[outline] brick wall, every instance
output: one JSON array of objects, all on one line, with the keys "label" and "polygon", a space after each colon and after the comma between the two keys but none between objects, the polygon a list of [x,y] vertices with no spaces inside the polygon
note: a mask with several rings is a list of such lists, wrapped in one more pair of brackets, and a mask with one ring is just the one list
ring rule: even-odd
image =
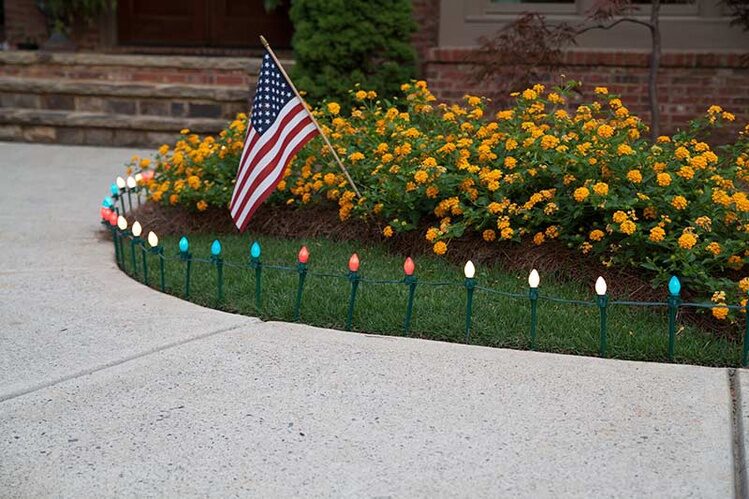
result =
[{"label": "brick wall", "polygon": [[[19,44],[31,42],[41,47],[48,38],[47,20],[37,6],[35,0],[3,0],[5,11],[5,28],[6,40],[12,48],[17,48]],[[96,22],[91,23],[79,22],[71,28],[71,38],[79,50],[91,51],[100,48],[100,29]]]},{"label": "brick wall", "polygon": [[438,45],[440,5],[440,0],[412,0],[413,16],[417,24],[417,30],[412,37],[412,44],[416,50],[419,66],[422,73],[425,69],[425,64],[429,57],[430,50]]},{"label": "brick wall", "polygon": [[[737,115],[737,124],[749,122],[749,69],[741,63],[741,54],[688,53],[663,53],[657,81],[661,114],[661,125],[664,132],[670,132],[685,125],[687,121],[703,114],[710,105],[717,104]],[[620,94],[624,103],[633,112],[649,122],[648,94],[647,90],[649,65],[647,52],[615,51],[577,51],[566,52],[562,67],[540,78],[539,82],[547,85],[557,85],[562,77],[583,82],[581,100],[591,98],[594,86],[607,86],[612,93]],[[440,99],[457,100],[467,93],[482,95],[491,93],[491,88],[474,83],[470,77],[475,65],[471,62],[474,51],[469,48],[431,48],[426,64],[426,77],[433,92]]]}]

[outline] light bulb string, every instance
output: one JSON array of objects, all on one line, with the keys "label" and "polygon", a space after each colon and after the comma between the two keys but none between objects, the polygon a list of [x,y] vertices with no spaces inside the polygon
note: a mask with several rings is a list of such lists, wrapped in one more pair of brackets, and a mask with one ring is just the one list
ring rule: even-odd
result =
[{"label": "light bulb string", "polygon": [[[743,311],[745,307],[741,305],[732,305],[720,303],[700,303],[680,302],[678,307],[703,308],[707,309],[720,308]],[[539,294],[537,299],[557,303],[572,304],[584,306],[599,306],[596,301],[579,300],[562,298],[547,295]],[[669,307],[668,302],[655,302],[616,300],[608,301],[608,306],[634,306],[657,307]],[[492,294],[515,299],[527,299],[527,293],[517,293],[504,291],[484,286],[476,285],[475,289]],[[419,287],[442,287],[446,286],[465,287],[464,281],[437,281],[419,280]],[[378,285],[391,284],[403,284],[405,279],[374,279],[360,276],[358,282]],[[333,278],[345,280],[349,280],[349,273],[340,274],[307,270],[307,275],[313,277]],[[284,265],[272,265],[263,263],[263,270],[274,270],[291,273],[298,273],[298,268]],[[254,269],[249,263],[239,263],[228,261],[223,261],[223,267],[241,269]],[[215,259],[192,257],[191,262],[196,263],[203,263],[215,266]],[[182,259],[180,255],[168,256],[162,251],[155,254],[164,261],[169,260],[173,261]],[[126,236],[131,240],[133,236]],[[144,245],[142,239],[140,244]]]}]

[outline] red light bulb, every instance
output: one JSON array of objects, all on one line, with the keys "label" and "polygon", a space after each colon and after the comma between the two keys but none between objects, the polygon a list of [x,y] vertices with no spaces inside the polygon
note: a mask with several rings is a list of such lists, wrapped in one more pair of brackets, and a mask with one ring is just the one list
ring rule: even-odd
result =
[{"label": "red light bulb", "polygon": [[412,276],[415,270],[415,266],[414,262],[411,257],[408,257],[405,261],[403,266],[405,274],[408,276]]},{"label": "red light bulb", "polygon": [[349,270],[352,272],[357,272],[359,268],[360,262],[357,254],[355,252],[350,258],[348,266],[349,266]]},{"label": "red light bulb", "polygon": [[308,262],[309,256],[309,252],[305,245],[300,250],[298,254],[298,259],[299,263],[305,264]]},{"label": "red light bulb", "polygon": [[110,210],[106,209],[108,208],[102,207],[100,209],[100,215],[103,221],[104,220],[108,220],[109,216],[108,211]]},{"label": "red light bulb", "polygon": [[115,211],[111,211],[109,215],[109,224],[113,226],[115,226],[117,225],[118,217],[117,213]]}]

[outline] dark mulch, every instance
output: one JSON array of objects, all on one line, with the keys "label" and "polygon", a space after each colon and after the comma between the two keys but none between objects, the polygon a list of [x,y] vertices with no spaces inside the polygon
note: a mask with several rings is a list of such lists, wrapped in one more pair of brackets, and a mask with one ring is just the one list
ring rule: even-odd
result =
[{"label": "dark mulch", "polygon": [[[532,242],[488,244],[476,233],[451,240],[446,258],[461,266],[468,258],[478,264],[497,266],[513,271],[528,271],[534,267],[543,275],[553,275],[562,281],[589,282],[592,294],[594,281],[600,274],[605,276],[611,295],[621,300],[665,302],[666,292],[664,288],[654,289],[649,281],[650,274],[633,269],[619,268],[608,268],[591,258],[585,258],[578,251],[554,242],[535,247]],[[303,208],[265,204],[260,207],[253,217],[248,229],[255,234],[282,237],[307,238],[324,238],[335,241],[359,241],[363,243],[384,243],[391,252],[406,257],[431,253],[431,244],[424,239],[426,223],[422,229],[396,235],[389,239],[382,236],[382,225],[374,221],[352,220],[341,222],[334,206],[309,205]],[[194,213],[179,207],[170,207],[148,203],[136,211],[134,215],[144,226],[160,235],[178,235],[195,233],[238,234],[227,209],[210,208],[203,213]],[[738,327],[714,320],[709,314],[700,313],[693,309],[680,309],[680,318],[719,335],[735,338],[739,335]],[[686,301],[699,298],[687,292],[681,297]]]}]

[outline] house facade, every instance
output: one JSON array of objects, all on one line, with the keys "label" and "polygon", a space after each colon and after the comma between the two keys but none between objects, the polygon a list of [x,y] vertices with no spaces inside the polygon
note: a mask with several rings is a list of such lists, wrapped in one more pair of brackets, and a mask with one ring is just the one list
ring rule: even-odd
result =
[{"label": "house facade", "polygon": [[[731,24],[730,10],[719,0],[663,0],[660,17],[662,44],[662,58],[657,80],[663,130],[672,131],[694,117],[701,115],[710,105],[717,104],[736,113],[739,121],[749,121],[749,32]],[[530,11],[542,13],[551,22],[581,23],[596,0],[564,0],[539,2],[532,0],[415,0],[414,5],[422,30],[414,40],[424,63],[424,73],[436,95],[446,99],[456,99],[467,93],[485,94],[492,89],[473,82],[474,60],[481,37],[491,36],[517,18],[520,13]],[[561,66],[545,74],[541,84],[556,85],[563,78],[583,81],[583,94],[591,94],[594,86],[607,86],[611,92],[620,94],[631,110],[648,120],[648,77],[651,40],[647,27],[633,23],[623,23],[610,30],[591,30],[580,36],[575,47],[564,52]],[[634,2],[640,8],[633,17],[647,21],[651,4],[644,0]]]}]

